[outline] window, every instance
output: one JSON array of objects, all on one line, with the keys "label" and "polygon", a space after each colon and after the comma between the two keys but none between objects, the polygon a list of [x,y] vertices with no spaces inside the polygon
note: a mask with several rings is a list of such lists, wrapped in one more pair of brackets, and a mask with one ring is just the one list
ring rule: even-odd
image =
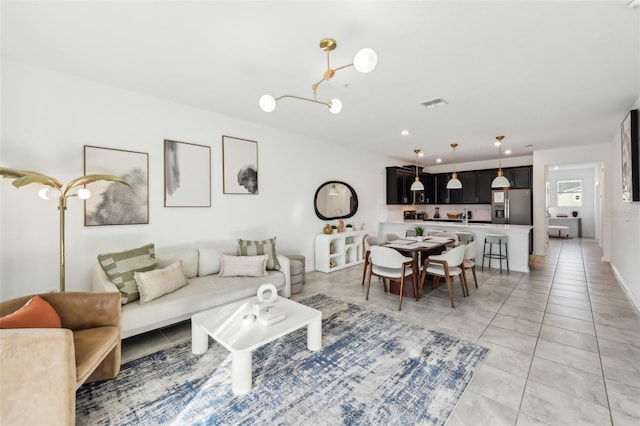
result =
[{"label": "window", "polygon": [[558,207],[582,207],[582,180],[572,180],[570,181],[557,181],[557,203]]}]

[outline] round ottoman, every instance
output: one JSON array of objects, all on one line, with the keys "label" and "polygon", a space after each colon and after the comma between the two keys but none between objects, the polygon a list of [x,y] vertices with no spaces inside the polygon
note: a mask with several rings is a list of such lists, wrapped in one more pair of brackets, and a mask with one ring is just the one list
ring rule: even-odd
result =
[{"label": "round ottoman", "polygon": [[286,257],[290,259],[290,266],[291,288],[291,293],[294,294],[301,292],[304,284],[305,278],[305,256],[301,255],[287,255]]}]

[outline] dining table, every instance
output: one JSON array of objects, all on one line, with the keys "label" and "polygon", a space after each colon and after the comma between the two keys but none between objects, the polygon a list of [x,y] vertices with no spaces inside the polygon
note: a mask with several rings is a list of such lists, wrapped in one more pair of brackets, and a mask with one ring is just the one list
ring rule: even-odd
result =
[{"label": "dining table", "polygon": [[[383,244],[383,246],[395,249],[404,255],[412,257],[412,271],[420,271],[420,266],[426,257],[432,255],[441,253],[446,250],[446,245],[453,243],[452,239],[444,237],[429,236],[427,237],[409,237],[393,240]],[[415,272],[412,274],[414,286],[404,286],[403,297],[417,298],[414,292],[414,287],[419,290],[419,284],[420,274]],[[400,283],[392,280],[388,290],[393,294],[400,294]]]}]

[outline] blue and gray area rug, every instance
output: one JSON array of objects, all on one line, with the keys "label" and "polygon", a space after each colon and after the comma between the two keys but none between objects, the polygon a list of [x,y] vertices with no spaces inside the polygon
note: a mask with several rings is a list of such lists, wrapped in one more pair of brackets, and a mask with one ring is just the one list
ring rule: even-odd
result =
[{"label": "blue and gray area rug", "polygon": [[226,350],[217,343],[212,343],[204,355],[192,355],[190,343],[182,344],[125,364],[115,380],[84,385],[77,392],[77,424],[126,425],[235,425],[239,424],[318,425],[389,425],[444,424],[487,354],[488,349],[453,337],[404,322],[319,294],[306,299],[302,303],[323,311],[323,349],[317,352],[306,350],[306,328],[253,351],[254,388],[245,396],[234,396],[231,390],[231,358]]}]

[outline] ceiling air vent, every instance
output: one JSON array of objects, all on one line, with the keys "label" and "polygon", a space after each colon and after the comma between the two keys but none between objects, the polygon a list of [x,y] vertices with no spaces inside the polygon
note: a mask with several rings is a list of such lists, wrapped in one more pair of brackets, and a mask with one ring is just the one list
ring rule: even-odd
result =
[{"label": "ceiling air vent", "polygon": [[428,100],[421,103],[421,105],[425,106],[427,108],[434,108],[441,107],[447,105],[447,103],[444,99],[440,98],[433,98],[435,99]]}]

